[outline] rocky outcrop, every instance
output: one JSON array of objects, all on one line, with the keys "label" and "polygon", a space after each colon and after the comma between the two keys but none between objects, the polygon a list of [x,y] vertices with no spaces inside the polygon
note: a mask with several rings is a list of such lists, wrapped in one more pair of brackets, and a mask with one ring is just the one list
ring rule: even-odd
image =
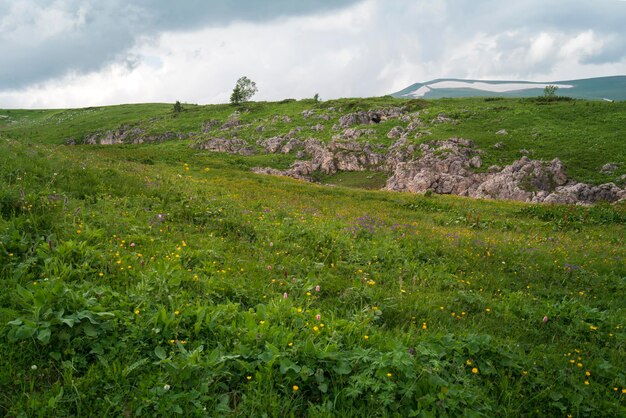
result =
[{"label": "rocky outcrop", "polygon": [[344,130],[341,134],[333,135],[333,141],[350,141],[365,137],[369,137],[374,135],[374,131],[371,129],[348,128]]},{"label": "rocky outcrop", "polygon": [[375,124],[379,123],[382,121],[394,118],[398,118],[406,113],[402,108],[394,107],[389,108],[384,108],[366,111],[360,111],[347,114],[339,118],[339,127],[343,128],[347,128],[354,125]]},{"label": "rocky outcrop", "polygon": [[247,156],[255,154],[255,149],[244,140],[237,138],[232,138],[230,139],[221,137],[219,138],[213,138],[195,145],[197,148],[209,150],[215,152],[222,152]]},{"label": "rocky outcrop", "polygon": [[95,145],[135,144],[148,143],[154,143],[187,138],[194,135],[194,133],[178,133],[169,131],[159,134],[148,134],[141,128],[124,125],[116,129],[107,131],[97,132],[86,135],[81,139],[77,140],[73,138],[69,138],[65,140],[65,145],[74,145],[78,144]]},{"label": "rocky outcrop", "polygon": [[419,193],[423,193],[429,190],[441,194],[454,194],[471,197],[536,202],[572,204],[577,203],[588,204],[600,201],[614,202],[626,198],[626,191],[611,183],[597,186],[574,182],[566,176],[564,165],[558,158],[548,162],[538,161],[524,157],[503,168],[492,166],[487,173],[478,173],[471,171],[472,167],[479,167],[482,163],[480,159],[480,152],[471,141],[453,138],[449,140],[420,145],[420,150],[424,153],[421,157],[408,161],[398,161],[393,165],[393,170],[385,188],[389,190],[407,191]]},{"label": "rocky outcrop", "polygon": [[383,148],[365,142],[345,141],[335,141],[325,144],[313,139],[295,143],[285,138],[273,138],[260,144],[269,152],[290,152],[296,146],[301,146],[303,155],[309,156],[310,160],[296,161],[287,171],[265,168],[255,168],[254,172],[285,176],[311,181],[313,173],[320,171],[327,174],[332,174],[338,171],[351,171],[374,170],[391,172],[384,189],[419,193],[430,191],[440,194],[453,194],[470,197],[552,203],[591,203],[603,200],[613,202],[626,198],[626,191],[610,183],[599,186],[577,183],[567,177],[564,166],[558,158],[548,162],[533,160],[525,156],[506,167],[491,166],[488,172],[481,173],[473,170],[482,166],[482,151],[476,148],[472,141],[460,138],[454,138],[417,145],[409,143],[406,137],[402,136],[385,153]]},{"label": "rocky outcrop", "polygon": [[[279,170],[256,167],[253,171],[261,173],[280,175],[311,181],[311,175],[317,171],[329,174],[333,174],[340,171],[384,170],[386,158],[382,151],[383,147],[370,144],[365,142],[343,141],[332,141],[326,144],[314,139],[308,139],[296,144],[302,147],[302,155],[308,156],[311,160],[297,160],[288,170]],[[290,146],[290,142],[284,138],[275,138],[271,141],[264,142],[263,146],[267,149],[275,149],[279,152],[286,152],[285,147]]]},{"label": "rocky outcrop", "polygon": [[263,148],[269,153],[278,153],[287,154],[300,149],[304,148],[304,142],[301,140],[282,136],[274,137],[257,141],[257,144]]},{"label": "rocky outcrop", "polygon": [[608,164],[604,164],[601,169],[601,173],[606,174],[612,174],[619,168],[618,164],[614,163],[606,163]]}]

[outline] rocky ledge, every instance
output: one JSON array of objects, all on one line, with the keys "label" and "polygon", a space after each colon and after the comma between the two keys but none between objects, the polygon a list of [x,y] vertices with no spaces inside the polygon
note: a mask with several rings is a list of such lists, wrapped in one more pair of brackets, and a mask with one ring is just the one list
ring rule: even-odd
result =
[{"label": "rocky ledge", "polygon": [[75,145],[79,144],[92,145],[138,144],[145,143],[154,143],[167,141],[175,139],[184,139],[193,136],[193,133],[187,134],[172,132],[166,132],[159,134],[148,134],[141,128],[125,125],[123,125],[116,129],[105,131],[101,131],[89,134],[78,140],[74,138],[68,138],[64,141],[66,145]]},{"label": "rocky ledge", "polygon": [[485,172],[476,172],[482,165],[481,152],[471,140],[457,138],[420,144],[411,144],[403,136],[388,149],[363,142],[334,140],[326,144],[313,139],[303,141],[278,137],[264,144],[268,152],[289,152],[294,149],[300,149],[299,156],[309,156],[309,160],[298,160],[287,170],[258,167],[252,170],[258,173],[287,176],[312,182],[312,174],[318,170],[329,175],[341,171],[355,171],[372,170],[392,173],[383,189],[419,193],[430,191],[440,194],[452,194],[477,198],[500,199],[533,202],[572,204],[589,204],[601,201],[614,202],[626,199],[626,190],[610,183],[597,186],[576,182],[567,176],[562,162],[558,158],[549,162],[533,160],[525,156],[505,167],[492,166]]}]

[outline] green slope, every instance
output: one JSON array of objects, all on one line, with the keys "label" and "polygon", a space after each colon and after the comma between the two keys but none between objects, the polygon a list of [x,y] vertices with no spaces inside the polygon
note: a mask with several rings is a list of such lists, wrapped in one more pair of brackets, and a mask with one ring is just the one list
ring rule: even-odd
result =
[{"label": "green slope", "polygon": [[[88,110],[0,112],[11,117],[0,129],[0,395],[0,415],[57,417],[196,416],[374,417],[445,416],[624,416],[626,412],[626,300],[626,244],[625,240],[626,208],[623,204],[588,207],[544,206],[320,186],[283,178],[252,174],[248,168],[276,157],[223,155],[190,148],[191,139],[140,145],[64,146],[64,138],[130,123],[155,131],[198,132],[203,121],[226,118],[234,109],[228,106],[197,106],[173,117],[170,105],[131,105]],[[319,104],[310,102],[254,103],[239,109],[246,124],[236,135],[254,141],[258,125],[265,124],[269,136],[323,121],[302,118],[301,110],[344,109],[326,122],[326,140],[340,113],[392,104],[420,107],[425,122],[442,111],[459,121],[458,125],[429,126],[435,139],[463,133],[484,145],[504,140],[493,132],[506,127],[514,147],[531,144],[539,155],[561,152],[585,168],[608,158],[624,159],[624,104],[617,103],[463,99],[411,102],[392,98],[348,99]],[[384,135],[397,121],[374,126],[379,144],[390,141]],[[292,123],[267,123],[276,115],[290,115]],[[488,157],[508,159],[510,150]],[[336,183],[355,184],[348,175]]]}]

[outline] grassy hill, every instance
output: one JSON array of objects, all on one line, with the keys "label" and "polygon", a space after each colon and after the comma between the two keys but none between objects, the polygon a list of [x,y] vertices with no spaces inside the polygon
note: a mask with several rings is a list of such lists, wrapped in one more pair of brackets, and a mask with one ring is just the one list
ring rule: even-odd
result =
[{"label": "grassy hill", "polygon": [[[625,246],[626,207],[622,204],[587,207],[545,206],[358,189],[370,180],[339,172],[342,181],[358,188],[328,187],[249,172],[251,166],[286,167],[296,158],[291,155],[227,155],[191,148],[207,120],[227,121],[233,107],[185,105],[186,111],[175,115],[167,103],[66,110],[0,111],[0,151],[0,357],[0,411],[7,416],[473,416],[618,416],[626,414]],[[403,105],[419,111],[425,122],[444,112],[458,124],[432,124],[422,141],[458,135],[475,140],[486,152],[488,161],[505,162],[519,157],[518,148],[532,149],[534,158],[562,157],[571,174],[584,181],[603,182],[625,174],[624,103],[469,99],[422,101],[381,98],[249,104],[240,109],[243,125],[235,134],[250,141],[277,134],[319,123],[327,127],[317,135],[327,141],[338,118],[351,110]],[[122,126],[140,127],[146,134],[195,133],[186,139],[147,144],[66,146],[64,142]],[[386,134],[398,120],[367,126],[377,132],[372,141],[389,144]],[[617,174],[601,174],[598,169],[608,160],[622,163]],[[300,112],[312,108],[330,119],[305,119]],[[508,141],[502,151],[491,147],[497,141]],[[509,130],[506,139],[494,134],[501,129]]]},{"label": "grassy hill", "polygon": [[[611,76],[604,77],[559,81],[542,82],[487,80],[445,79],[438,79],[423,83],[415,83],[398,92],[394,93],[393,97],[420,97],[429,99],[444,98],[483,97],[505,97],[513,98],[542,96],[544,85],[552,85],[563,86],[557,90],[559,95],[578,99],[597,100],[609,99],[615,101],[626,101],[626,76]],[[500,91],[504,85],[513,85],[504,91]],[[447,87],[448,84],[455,87]]]}]

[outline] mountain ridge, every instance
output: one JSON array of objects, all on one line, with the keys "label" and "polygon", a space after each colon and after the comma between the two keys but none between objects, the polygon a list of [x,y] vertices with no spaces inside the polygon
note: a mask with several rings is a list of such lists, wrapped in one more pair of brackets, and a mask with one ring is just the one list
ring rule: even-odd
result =
[{"label": "mountain ridge", "polygon": [[626,99],[626,75],[618,75],[602,77],[567,80],[538,82],[523,80],[484,80],[453,78],[439,78],[421,83],[415,83],[391,95],[395,97],[440,98],[475,97],[534,97],[543,95],[543,90],[546,85],[554,85],[558,87],[557,95],[579,99],[620,101]]}]

